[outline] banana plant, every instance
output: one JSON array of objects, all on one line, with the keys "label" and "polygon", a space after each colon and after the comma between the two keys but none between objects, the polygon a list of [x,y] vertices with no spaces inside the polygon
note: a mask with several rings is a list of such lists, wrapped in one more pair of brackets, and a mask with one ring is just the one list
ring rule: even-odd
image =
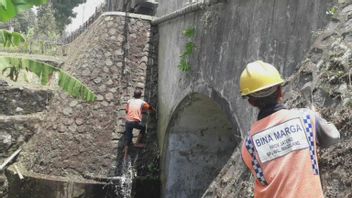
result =
[{"label": "banana plant", "polygon": [[[7,22],[18,14],[24,11],[33,7],[34,6],[38,6],[42,4],[44,4],[48,2],[48,0],[0,0],[0,22]],[[4,47],[18,46],[20,44],[25,42],[25,40],[23,36],[19,33],[15,32],[10,32],[6,30],[1,30],[0,28],[0,43],[2,43]]]},{"label": "banana plant", "polygon": [[34,6],[38,6],[44,4],[48,2],[48,0],[0,0],[0,21],[5,22],[7,22],[18,14],[24,11],[33,7]]},{"label": "banana plant", "polygon": [[[33,7],[34,6],[38,6],[44,4],[48,2],[48,0],[0,0],[0,22],[7,22],[18,14],[24,11]],[[10,31],[0,29],[0,44],[3,44],[4,47],[15,47],[25,42],[25,38],[19,33],[15,32],[8,32]]]},{"label": "banana plant", "polygon": [[26,41],[22,34],[15,32],[10,32],[6,30],[0,30],[0,44],[2,44],[4,48],[5,47],[14,47],[18,46]]},{"label": "banana plant", "polygon": [[31,72],[35,74],[39,78],[42,85],[47,85],[54,74],[57,73],[59,74],[58,85],[66,92],[70,95],[74,97],[82,99],[88,102],[96,101],[96,96],[90,89],[77,79],[63,70],[48,64],[28,59],[11,57],[0,57],[0,68],[3,75],[5,75],[14,81],[17,81],[20,73],[20,71]]},{"label": "banana plant", "polygon": [[[96,100],[96,95],[86,86],[81,82],[63,70],[55,67],[51,65],[33,60],[21,58],[9,57],[0,57],[0,68],[2,75],[6,74],[12,81],[17,81],[21,70],[27,72],[31,72],[37,75],[40,80],[42,85],[48,84],[49,80],[55,73],[59,73],[59,77],[58,84],[62,89],[72,96],[80,98],[86,101],[91,102]],[[0,0],[0,22],[6,22],[20,13],[35,6],[39,6],[48,2],[48,0]],[[0,30],[0,44],[3,44],[4,47],[16,47],[25,42],[25,38],[19,33],[14,32],[10,32],[6,30]]]}]

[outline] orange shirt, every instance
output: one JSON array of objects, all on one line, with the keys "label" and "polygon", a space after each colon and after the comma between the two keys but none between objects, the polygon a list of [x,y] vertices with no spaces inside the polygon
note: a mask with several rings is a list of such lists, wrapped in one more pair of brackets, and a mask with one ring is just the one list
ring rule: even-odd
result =
[{"label": "orange shirt", "polygon": [[[313,158],[316,159],[316,139],[315,118],[313,112],[307,112],[311,119],[311,126],[313,137],[311,143],[307,139],[306,126],[304,122],[304,114],[302,110],[296,109],[288,110],[284,109],[276,112],[262,119],[255,122],[252,126],[249,136],[254,146],[254,155],[259,164],[267,185],[262,184],[256,179],[254,193],[256,198],[323,198],[323,193],[319,173],[315,174],[312,166],[313,162],[311,159],[310,148],[314,148],[314,153]],[[253,159],[249,152],[245,141],[242,147],[242,157],[246,165],[256,178],[257,173],[252,164]]]},{"label": "orange shirt", "polygon": [[150,105],[141,99],[131,99],[127,101],[126,112],[127,112],[126,119],[128,121],[142,121],[142,112],[146,110],[148,110],[152,108],[151,105]]}]

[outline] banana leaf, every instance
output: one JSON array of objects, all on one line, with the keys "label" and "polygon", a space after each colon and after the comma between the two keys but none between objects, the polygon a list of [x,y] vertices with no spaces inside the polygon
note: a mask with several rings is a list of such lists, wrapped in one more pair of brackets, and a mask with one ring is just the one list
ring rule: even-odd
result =
[{"label": "banana leaf", "polygon": [[10,31],[0,29],[0,44],[1,44],[5,47],[16,47],[25,42],[25,38],[20,33],[14,32],[8,32]]},{"label": "banana leaf", "polygon": [[11,19],[17,15],[17,14],[22,12],[33,7],[34,6],[38,6],[44,4],[48,2],[48,0],[0,0],[0,21],[5,22],[9,21]]},{"label": "banana leaf", "polygon": [[10,20],[11,18],[15,17],[17,13],[16,8],[12,1],[10,0],[0,0],[0,21],[6,22]]},{"label": "banana leaf", "polygon": [[74,97],[82,99],[88,102],[92,102],[96,100],[96,95],[85,85],[77,79],[63,70],[48,64],[28,59],[19,58],[11,57],[0,57],[0,69],[3,75],[6,74],[11,80],[16,81],[21,70],[28,71],[33,73],[38,76],[42,85],[47,85],[50,79],[56,72],[59,73],[58,86],[62,88],[65,92]]}]

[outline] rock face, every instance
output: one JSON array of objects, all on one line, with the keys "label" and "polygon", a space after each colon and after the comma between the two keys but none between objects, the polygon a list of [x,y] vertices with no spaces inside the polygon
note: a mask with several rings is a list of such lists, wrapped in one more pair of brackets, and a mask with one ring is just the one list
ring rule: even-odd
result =
[{"label": "rock face", "polygon": [[126,17],[121,13],[114,15],[103,15],[89,27],[87,31],[71,43],[67,51],[68,57],[63,67],[91,88],[97,95],[97,101],[93,103],[86,103],[78,101],[64,93],[58,93],[53,99],[43,124],[39,129],[39,133],[32,138],[25,148],[25,152],[21,156],[20,161],[26,169],[37,173],[75,178],[90,177],[94,176],[98,177],[114,176],[120,160],[118,154],[121,150],[121,139],[124,129],[123,120],[126,101],[132,97],[134,89],[137,85],[145,88],[148,60],[151,59],[148,48],[151,37],[151,28],[150,21],[138,18]]},{"label": "rock face", "polygon": [[351,82],[352,74],[352,1],[346,1],[336,7],[337,11],[332,17],[331,21],[323,31],[317,33],[318,35],[309,52],[306,59],[300,67],[297,73],[292,76],[288,88],[287,104],[293,107],[302,107],[308,105],[299,92],[303,85],[310,82],[313,86],[313,103],[323,117],[335,124],[340,131],[341,135],[341,142],[328,148],[321,149],[320,154],[320,168],[322,179],[324,192],[326,197],[351,197],[352,173],[352,132],[352,91],[352,86]]},{"label": "rock face", "polygon": [[43,90],[32,90],[19,87],[9,89],[5,87],[0,86],[0,101],[1,105],[0,108],[0,114],[13,115],[21,115],[38,112],[44,111],[46,106],[48,105],[49,99],[53,93]]}]

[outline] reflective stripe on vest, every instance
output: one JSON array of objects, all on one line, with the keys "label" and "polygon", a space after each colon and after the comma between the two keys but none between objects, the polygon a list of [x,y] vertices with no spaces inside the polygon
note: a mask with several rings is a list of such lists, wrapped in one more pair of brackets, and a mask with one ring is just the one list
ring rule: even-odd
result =
[{"label": "reflective stripe on vest", "polygon": [[254,145],[250,136],[246,138],[246,140],[245,145],[248,151],[252,158],[252,165],[255,171],[256,175],[255,175],[258,180],[261,184],[265,186],[268,185],[267,181],[265,180],[263,171],[257,159],[255,154],[256,152],[254,148]]},{"label": "reflective stripe on vest", "polygon": [[311,118],[309,114],[305,112],[304,120],[303,118],[306,134],[307,140],[309,145],[310,157],[312,165],[312,167],[314,175],[319,175],[319,169],[317,161],[315,152],[314,139],[313,131],[312,127],[312,123]]},{"label": "reflective stripe on vest", "polygon": [[[310,157],[312,166],[313,174],[315,175],[319,175],[319,169],[315,152],[314,138],[313,131],[311,116],[306,112],[304,112],[304,116],[303,118],[306,136],[308,142],[309,148]],[[257,159],[256,158],[256,151],[254,147],[253,140],[252,142],[251,136],[250,136],[246,138],[245,145],[252,159],[252,165],[254,170],[256,174],[255,176],[261,184],[265,186],[269,184],[268,183],[265,179],[263,171]]]}]

